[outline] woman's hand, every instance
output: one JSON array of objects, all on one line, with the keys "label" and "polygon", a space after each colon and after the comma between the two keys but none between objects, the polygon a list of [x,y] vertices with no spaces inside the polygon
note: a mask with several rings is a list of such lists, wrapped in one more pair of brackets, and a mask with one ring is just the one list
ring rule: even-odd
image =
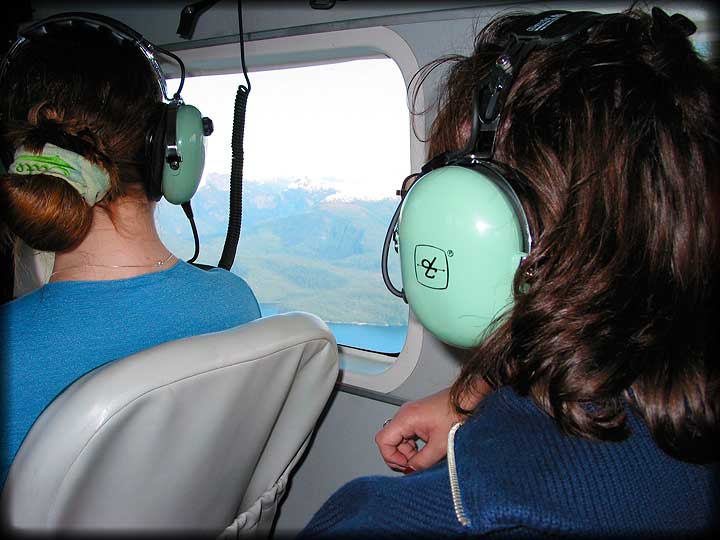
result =
[{"label": "woman's hand", "polygon": [[[450,402],[450,389],[448,388],[422,399],[404,404],[392,419],[375,435],[375,441],[386,464],[392,469],[405,473],[430,467],[445,457],[447,450],[447,437],[451,427],[462,419]],[[485,384],[476,395],[463,400],[462,407],[472,410],[482,398],[491,391]],[[419,439],[425,442],[424,448],[419,450],[415,441]]]}]

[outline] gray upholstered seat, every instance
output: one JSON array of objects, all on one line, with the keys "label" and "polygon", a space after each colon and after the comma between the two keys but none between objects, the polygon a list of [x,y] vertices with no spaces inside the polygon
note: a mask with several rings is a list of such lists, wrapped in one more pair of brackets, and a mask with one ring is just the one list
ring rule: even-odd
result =
[{"label": "gray upholstered seat", "polygon": [[11,468],[2,495],[2,509],[7,526],[21,529],[74,531],[179,531],[210,534],[266,536],[290,471],[300,457],[335,382],[338,370],[336,341],[324,323],[315,316],[298,312],[267,317],[227,331],[170,342],[94,370],[71,385],[43,412],[27,436]]}]

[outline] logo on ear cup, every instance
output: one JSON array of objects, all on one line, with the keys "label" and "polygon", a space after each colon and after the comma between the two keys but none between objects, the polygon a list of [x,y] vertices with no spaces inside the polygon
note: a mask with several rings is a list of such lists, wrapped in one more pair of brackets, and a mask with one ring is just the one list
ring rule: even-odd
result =
[{"label": "logo on ear cup", "polygon": [[449,270],[446,252],[441,249],[430,245],[418,244],[415,248],[414,259],[415,257],[415,273],[417,282],[426,287],[434,289],[447,289],[449,280]]}]

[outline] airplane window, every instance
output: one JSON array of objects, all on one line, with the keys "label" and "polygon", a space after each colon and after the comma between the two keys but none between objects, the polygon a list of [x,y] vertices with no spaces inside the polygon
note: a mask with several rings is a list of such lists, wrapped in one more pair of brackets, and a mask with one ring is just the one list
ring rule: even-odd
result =
[{"label": "airplane window", "polygon": [[[232,271],[246,279],[258,297],[263,315],[296,310],[312,312],[328,322],[339,344],[384,353],[400,353],[407,335],[408,307],[385,289],[380,270],[381,249],[386,229],[399,200],[394,192],[410,171],[410,127],[403,76],[393,60],[373,58],[329,64],[250,72],[252,88],[248,101],[244,141],[242,232]],[[222,252],[227,226],[233,108],[238,85],[245,82],[242,74],[196,76],[186,80],[182,98],[214,121],[215,132],[206,141],[206,164],[199,190],[191,201],[202,245],[198,262],[217,266]],[[194,251],[191,229],[181,209],[163,201],[158,205],[157,218],[161,238],[178,256],[189,259]],[[398,260],[392,260],[390,270],[394,283],[401,284]]]},{"label": "airplane window", "polygon": [[694,44],[696,50],[704,59],[709,60],[713,58],[713,49],[714,43],[710,41],[696,41]]}]

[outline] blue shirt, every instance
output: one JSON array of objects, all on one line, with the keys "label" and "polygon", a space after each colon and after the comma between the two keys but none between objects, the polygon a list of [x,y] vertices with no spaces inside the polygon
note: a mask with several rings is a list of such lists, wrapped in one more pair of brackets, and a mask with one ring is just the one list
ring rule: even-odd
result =
[{"label": "blue shirt", "polygon": [[260,314],[258,303],[252,291],[243,279],[225,270],[217,269],[205,271],[180,261],[167,270],[126,279],[106,281],[70,281],[50,283],[35,291],[0,307],[0,357],[3,378],[3,425],[1,486],[16,453],[35,420],[49,403],[70,384],[89,371],[106,363],[175,339],[227,329],[258,318]]},{"label": "blue shirt", "polygon": [[[348,483],[333,495],[315,515],[302,534],[301,538],[436,538],[469,537],[515,538],[525,537],[560,538],[674,538],[706,534],[718,527],[717,506],[719,491],[718,465],[700,466],[672,459],[657,447],[644,423],[635,414],[629,414],[630,437],[617,443],[576,438],[562,434],[554,422],[528,398],[523,398],[504,387],[484,399],[473,417],[460,427],[454,437],[457,489],[453,495],[447,461],[426,470],[401,477],[363,477]],[[458,517],[458,509],[462,510],[463,522]]]}]

